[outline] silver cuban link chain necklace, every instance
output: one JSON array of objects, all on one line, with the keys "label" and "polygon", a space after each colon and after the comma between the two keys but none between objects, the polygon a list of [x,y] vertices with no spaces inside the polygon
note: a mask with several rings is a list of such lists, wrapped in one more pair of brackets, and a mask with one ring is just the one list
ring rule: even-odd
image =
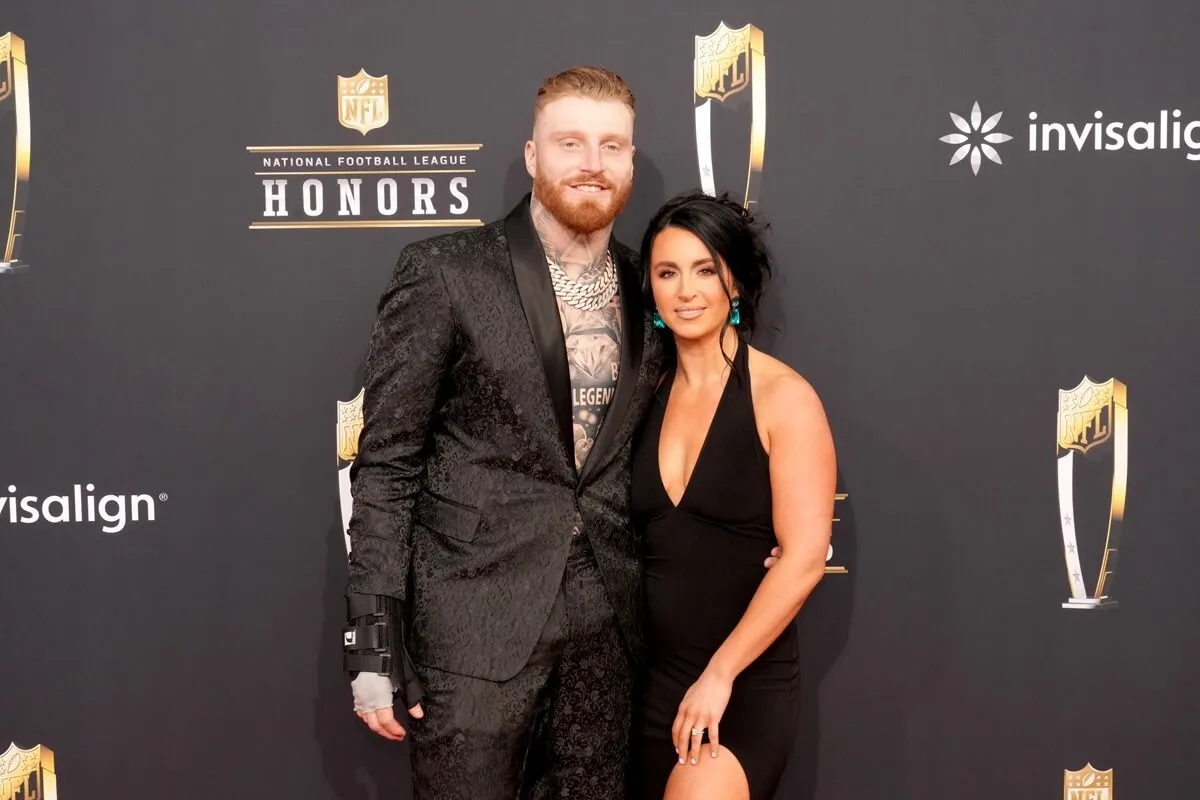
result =
[{"label": "silver cuban link chain necklace", "polygon": [[547,261],[555,294],[567,304],[579,310],[594,311],[606,307],[611,301],[617,290],[617,285],[614,264],[610,251],[606,255],[605,267],[601,276],[594,282],[582,284],[568,276],[562,268],[547,256]]}]

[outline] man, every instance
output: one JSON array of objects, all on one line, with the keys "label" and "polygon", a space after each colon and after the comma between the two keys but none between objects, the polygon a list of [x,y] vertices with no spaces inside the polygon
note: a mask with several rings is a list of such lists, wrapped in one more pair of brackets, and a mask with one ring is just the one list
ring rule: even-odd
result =
[{"label": "man", "polygon": [[[634,97],[619,75],[582,66],[549,78],[538,91],[532,139],[524,151],[534,188],[501,222],[414,243],[403,250],[380,304],[367,362],[359,454],[352,470],[353,500],[345,646],[357,711],[371,729],[391,740],[411,736],[415,797],[441,800],[532,797],[623,798],[629,740],[631,688],[640,641],[641,555],[628,516],[630,440],[656,386],[662,351],[645,313],[635,253],[609,236],[632,187]],[[411,713],[408,731],[393,717],[392,691],[399,688]]]}]

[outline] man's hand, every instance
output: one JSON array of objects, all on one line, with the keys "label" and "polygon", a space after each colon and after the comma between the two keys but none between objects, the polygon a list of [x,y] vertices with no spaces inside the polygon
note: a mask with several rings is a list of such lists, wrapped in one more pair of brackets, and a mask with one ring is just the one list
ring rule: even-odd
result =
[{"label": "man's hand", "polygon": [[764,562],[764,566],[769,569],[775,565],[782,553],[781,548],[777,546],[771,550],[770,555]]},{"label": "man's hand", "polygon": [[[351,684],[355,711],[371,730],[385,738],[396,741],[403,741],[406,735],[405,729],[396,721],[392,707],[394,688],[389,676],[364,672],[355,677]],[[416,720],[423,717],[422,706],[418,703],[409,709],[409,715]]]},{"label": "man's hand", "polygon": [[[385,738],[395,741],[403,741],[406,735],[405,729],[395,719],[392,708],[389,707],[370,712],[358,711],[358,715],[367,725],[373,731]],[[423,718],[423,711],[419,703],[408,711],[411,717],[418,719]]]}]

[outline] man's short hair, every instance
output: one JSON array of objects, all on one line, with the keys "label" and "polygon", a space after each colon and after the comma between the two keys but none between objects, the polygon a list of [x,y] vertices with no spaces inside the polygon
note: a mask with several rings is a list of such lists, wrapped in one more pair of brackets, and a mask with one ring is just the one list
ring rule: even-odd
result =
[{"label": "man's short hair", "polygon": [[546,104],[565,96],[576,96],[601,101],[619,101],[628,106],[632,113],[635,109],[635,97],[626,82],[616,73],[606,69],[592,66],[577,66],[546,79],[538,89],[535,107],[535,119]]}]

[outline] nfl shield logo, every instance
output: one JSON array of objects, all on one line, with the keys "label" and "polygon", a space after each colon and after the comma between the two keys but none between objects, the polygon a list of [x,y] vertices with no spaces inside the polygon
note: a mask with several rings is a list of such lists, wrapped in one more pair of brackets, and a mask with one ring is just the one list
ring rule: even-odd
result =
[{"label": "nfl shield logo", "polygon": [[338,76],[338,97],[339,121],[342,126],[357,131],[365,135],[371,130],[383,127],[389,121],[388,100],[388,76],[373,77],[361,69],[355,76],[349,77]]},{"label": "nfl shield logo", "polygon": [[54,753],[45,746],[37,745],[29,749],[23,749],[11,742],[9,746],[0,756],[0,800],[7,800],[11,798],[33,800],[57,800],[58,796]]},{"label": "nfl shield logo", "polygon": [[1114,396],[1120,403],[1123,386],[1113,378],[1099,384],[1085,375],[1080,384],[1070,390],[1059,390],[1059,419],[1058,444],[1062,451],[1073,450],[1084,453],[1108,440],[1112,430]]},{"label": "nfl shield logo", "polygon": [[699,98],[711,98],[720,102],[749,86],[751,67],[752,25],[747,25],[739,29],[731,29],[722,21],[714,32],[706,36],[695,36],[695,95]]},{"label": "nfl shield logo", "polygon": [[1113,800],[1113,770],[1099,771],[1089,763],[1080,770],[1064,770],[1064,787],[1063,800]]}]

